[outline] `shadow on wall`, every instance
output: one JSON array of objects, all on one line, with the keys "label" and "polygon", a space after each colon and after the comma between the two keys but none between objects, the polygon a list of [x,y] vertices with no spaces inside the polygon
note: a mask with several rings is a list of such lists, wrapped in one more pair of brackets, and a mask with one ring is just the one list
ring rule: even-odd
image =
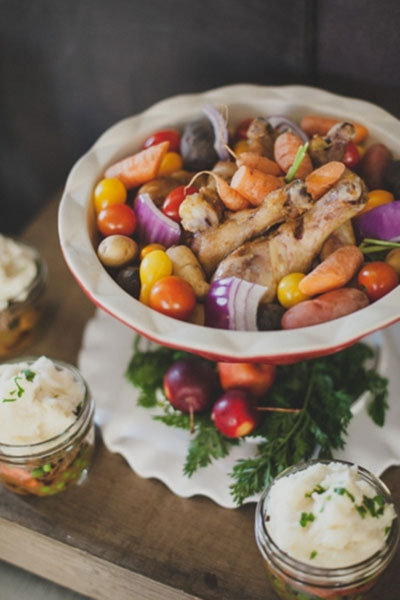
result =
[{"label": "shadow on wall", "polygon": [[0,128],[2,132],[2,141],[0,145],[0,177],[2,192],[0,207],[0,231],[17,232],[38,210],[51,189],[55,189],[65,172],[66,166],[72,159],[73,151],[61,127],[62,116],[58,114],[52,88],[53,82],[46,69],[46,62],[42,56],[27,45],[7,43],[7,54],[2,47],[0,51],[0,68],[1,78],[5,85],[0,96]]}]

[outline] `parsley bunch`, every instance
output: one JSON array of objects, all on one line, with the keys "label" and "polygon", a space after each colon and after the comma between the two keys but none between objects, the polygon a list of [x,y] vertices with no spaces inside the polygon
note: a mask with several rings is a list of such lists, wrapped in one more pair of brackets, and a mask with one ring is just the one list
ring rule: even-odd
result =
[{"label": "parsley bunch", "polygon": [[[383,426],[387,407],[387,380],[374,370],[364,367],[367,360],[373,358],[373,350],[361,342],[334,355],[278,367],[276,381],[264,401],[264,405],[300,410],[294,413],[284,412],[263,413],[258,427],[248,436],[261,439],[254,457],[237,461],[231,474],[233,482],[230,488],[233,499],[239,506],[248,497],[260,492],[279,473],[293,464],[314,457],[331,458],[333,451],[344,447],[347,429],[352,417],[351,406],[364,392],[370,391],[367,412],[377,425]],[[169,426],[190,430],[190,420],[188,415],[174,409],[166,399],[162,388],[164,374],[174,362],[191,354],[160,347],[153,349],[140,349],[140,338],[136,338],[134,354],[126,371],[127,378],[140,391],[138,405],[148,408],[157,406],[162,412],[154,418]],[[214,460],[228,455],[232,446],[241,441],[224,437],[215,427],[208,413],[196,414],[194,434],[191,439],[183,471],[189,477],[198,469],[208,465]]]}]

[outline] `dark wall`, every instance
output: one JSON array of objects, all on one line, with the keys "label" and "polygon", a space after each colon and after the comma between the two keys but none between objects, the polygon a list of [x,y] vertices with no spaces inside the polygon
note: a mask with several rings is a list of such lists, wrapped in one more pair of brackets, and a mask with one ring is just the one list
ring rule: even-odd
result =
[{"label": "dark wall", "polygon": [[304,83],[375,101],[399,116],[400,73],[397,62],[400,49],[400,8],[396,0],[337,0],[322,2],[313,0],[0,0],[0,179],[1,185],[0,232],[16,233],[62,185],[72,164],[94,141],[103,130],[119,119],[137,112],[158,100],[173,94],[199,91],[229,83],[248,82],[267,84]]}]

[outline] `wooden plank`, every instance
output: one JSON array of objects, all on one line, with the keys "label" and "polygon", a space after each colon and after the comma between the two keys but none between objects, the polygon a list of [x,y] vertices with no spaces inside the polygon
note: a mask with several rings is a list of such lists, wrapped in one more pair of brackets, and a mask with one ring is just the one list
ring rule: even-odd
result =
[{"label": "wooden plank", "polygon": [[166,600],[193,600],[193,596],[158,583],[150,579],[93,556],[80,550],[58,542],[53,539],[10,522],[4,519],[0,519],[0,553],[3,559],[24,569],[28,563],[30,571],[45,578],[50,579],[63,586],[99,600],[109,600],[114,597],[120,600],[132,600],[132,592],[139,594],[140,600],[158,600],[162,598]]},{"label": "wooden plank", "polygon": [[[175,496],[160,481],[138,477],[120,456],[109,452],[98,438],[92,471],[84,485],[47,499],[19,497],[0,487],[0,558],[89,596],[97,600],[135,598],[142,600],[194,598],[200,600],[274,600],[275,596],[268,584],[262,559],[255,544],[253,530],[254,504],[235,510],[223,509],[204,497],[185,499]],[[28,352],[35,354],[44,353],[75,363],[83,328],[94,309],[67,271],[59,250],[56,229],[56,202],[52,202],[28,229],[23,239],[42,250],[49,265],[49,281],[46,322],[38,338]],[[368,600],[398,600],[400,586],[399,551],[385,577],[370,595]],[[397,506],[400,506],[400,469],[391,469],[384,478],[393,491]]]}]

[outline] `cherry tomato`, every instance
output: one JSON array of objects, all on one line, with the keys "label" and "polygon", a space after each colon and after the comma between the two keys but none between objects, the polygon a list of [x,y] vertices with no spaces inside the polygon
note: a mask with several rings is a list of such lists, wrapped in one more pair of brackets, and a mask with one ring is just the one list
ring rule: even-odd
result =
[{"label": "cherry tomato", "polygon": [[177,319],[185,320],[191,316],[196,304],[196,295],[191,285],[183,279],[177,276],[167,276],[157,281],[153,286],[150,292],[149,301],[150,307],[164,314]]},{"label": "cherry tomato", "polygon": [[127,192],[123,183],[118,178],[105,178],[97,184],[94,190],[94,202],[97,215],[100,211],[108,206],[116,204],[123,204],[126,202]]},{"label": "cherry tomato", "polygon": [[239,122],[239,123],[236,128],[235,133],[235,139],[239,140],[248,138],[247,137],[247,132],[250,125],[253,120],[253,118],[246,118]]},{"label": "cherry tomato", "polygon": [[153,243],[147,245],[143,247],[140,253],[140,258],[142,261],[144,257],[151,252],[155,250],[158,250],[165,251],[165,247],[161,244],[157,243]]},{"label": "cherry tomato", "polygon": [[399,277],[392,266],[385,262],[379,261],[375,261],[366,264],[360,271],[357,278],[357,282],[360,287],[364,289],[368,297],[371,301],[375,301],[381,298],[397,286],[399,282]]},{"label": "cherry tomato", "polygon": [[376,189],[378,190],[373,190],[368,193],[368,197],[367,202],[365,206],[359,214],[365,213],[377,207],[394,201],[394,197],[393,194],[386,190],[382,190]]},{"label": "cherry tomato", "polygon": [[164,251],[158,250],[154,250],[147,254],[141,262],[139,272],[141,284],[140,301],[145,304],[149,304],[149,298],[150,292],[153,286],[158,280],[167,276],[171,275],[173,268],[172,262],[168,255]]},{"label": "cherry tomato", "polygon": [[179,215],[179,208],[181,204],[186,197],[187,196],[198,192],[198,188],[194,186],[179,186],[170,192],[167,196],[162,206],[162,212],[167,216],[178,223],[180,223],[181,219]]},{"label": "cherry tomato", "polygon": [[178,131],[171,129],[157,131],[146,139],[143,145],[144,148],[149,148],[147,147],[153,146],[165,141],[169,141],[170,145],[169,147],[169,151],[174,152],[179,152],[180,146],[180,135]]},{"label": "cherry tomato", "polygon": [[132,208],[125,204],[114,204],[102,209],[98,215],[97,220],[97,226],[100,232],[105,236],[116,234],[119,234],[129,236],[134,233],[136,226],[136,216]]},{"label": "cherry tomato", "polygon": [[158,176],[167,176],[174,172],[181,170],[183,167],[183,162],[182,158],[178,153],[174,152],[167,152],[164,156],[161,163],[160,168],[159,166]]},{"label": "cherry tomato", "polygon": [[298,285],[302,278],[303,279],[305,275],[302,273],[291,273],[282,278],[278,285],[277,292],[278,299],[281,305],[285,307],[285,308],[289,308],[300,302],[308,299],[310,297],[300,292]]},{"label": "cherry tomato", "polygon": [[346,147],[345,153],[342,162],[350,169],[354,169],[360,161],[360,156],[359,151],[357,147],[353,142],[349,142]]}]

